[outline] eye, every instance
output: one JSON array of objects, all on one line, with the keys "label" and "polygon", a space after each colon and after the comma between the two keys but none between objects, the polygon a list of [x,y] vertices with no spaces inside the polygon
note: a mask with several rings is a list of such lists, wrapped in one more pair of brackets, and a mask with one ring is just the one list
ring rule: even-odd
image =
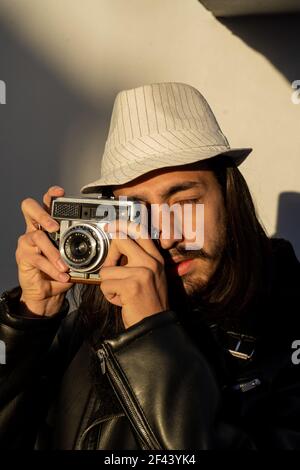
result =
[{"label": "eye", "polygon": [[200,198],[195,198],[193,199],[186,199],[179,201],[177,201],[181,204],[194,204],[198,202],[200,202]]}]

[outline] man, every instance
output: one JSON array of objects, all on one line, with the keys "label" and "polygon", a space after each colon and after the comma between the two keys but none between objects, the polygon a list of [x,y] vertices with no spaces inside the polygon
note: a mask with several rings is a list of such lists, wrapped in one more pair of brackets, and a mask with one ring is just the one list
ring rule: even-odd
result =
[{"label": "man", "polygon": [[[292,343],[300,334],[298,317],[300,268],[290,243],[280,240],[269,240],[257,219],[249,190],[237,166],[250,154],[250,149],[231,149],[206,101],[198,91],[185,84],[167,83],[146,86],[119,93],[115,103],[99,179],[83,188],[83,193],[97,193],[134,198],[158,209],[158,241],[143,235],[133,236],[133,226],[123,221],[105,228],[113,237],[106,260],[100,271],[100,284],[81,288],[79,309],[66,317],[69,306],[64,294],[72,287],[66,265],[43,231],[54,232],[60,227],[49,215],[51,197],[64,195],[63,188],[51,187],[44,197],[44,208],[30,198],[22,202],[27,229],[19,240],[16,256],[19,272],[20,287],[4,294],[1,303],[1,338],[7,346],[7,364],[1,367],[0,412],[0,440],[2,448],[77,449],[230,449],[296,448],[300,446],[300,382],[298,370],[292,361]],[[192,205],[192,226],[196,228],[196,207],[204,203],[204,243],[191,249],[184,222],[181,238],[163,236],[161,207]]]}]

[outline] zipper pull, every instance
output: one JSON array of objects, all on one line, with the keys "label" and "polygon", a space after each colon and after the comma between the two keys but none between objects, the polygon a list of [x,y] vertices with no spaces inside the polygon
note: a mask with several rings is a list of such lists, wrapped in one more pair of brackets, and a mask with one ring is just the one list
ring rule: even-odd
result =
[{"label": "zipper pull", "polygon": [[97,355],[100,361],[100,365],[102,374],[105,375],[106,371],[105,354],[105,353],[104,349],[100,349],[98,350],[97,351]]}]

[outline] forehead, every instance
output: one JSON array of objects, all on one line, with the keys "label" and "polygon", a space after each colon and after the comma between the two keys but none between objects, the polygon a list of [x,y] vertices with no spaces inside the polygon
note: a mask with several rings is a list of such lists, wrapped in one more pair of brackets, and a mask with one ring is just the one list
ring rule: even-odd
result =
[{"label": "forehead", "polygon": [[193,182],[197,186],[207,186],[213,178],[213,172],[209,169],[204,168],[200,169],[180,168],[166,169],[156,170],[145,175],[131,182],[113,188],[114,193],[116,196],[125,195],[129,196],[129,195],[138,193],[151,195],[156,194],[168,192],[168,189],[177,186],[180,190],[180,186],[188,188],[193,186]]}]

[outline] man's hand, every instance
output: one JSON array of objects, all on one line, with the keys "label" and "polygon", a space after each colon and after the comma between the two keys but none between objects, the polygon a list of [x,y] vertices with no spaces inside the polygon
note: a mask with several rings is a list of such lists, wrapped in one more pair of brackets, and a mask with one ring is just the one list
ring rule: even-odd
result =
[{"label": "man's hand", "polygon": [[[167,283],[164,268],[164,260],[154,243],[141,229],[139,237],[134,236],[134,240],[130,237],[133,233],[133,222],[128,222],[120,221],[115,224],[111,224],[106,226],[105,230],[111,233],[113,237],[109,250],[108,255],[100,271],[100,288],[108,301],[113,304],[122,307],[122,317],[125,328],[128,328],[144,318],[168,309],[167,288]],[[128,263],[123,266],[117,266],[118,262],[123,254],[127,257]]]},{"label": "man's hand", "polygon": [[26,233],[19,237],[16,253],[16,259],[18,266],[18,273],[20,285],[22,289],[21,299],[29,310],[39,315],[51,315],[58,312],[62,304],[66,292],[73,284],[69,282],[68,267],[61,258],[58,250],[51,242],[46,234],[42,230],[38,230],[38,226],[49,232],[54,232],[59,229],[58,223],[49,216],[51,197],[64,195],[64,189],[57,187],[51,187],[43,198],[44,208],[34,199],[29,198],[22,201],[21,207],[26,223]]}]

